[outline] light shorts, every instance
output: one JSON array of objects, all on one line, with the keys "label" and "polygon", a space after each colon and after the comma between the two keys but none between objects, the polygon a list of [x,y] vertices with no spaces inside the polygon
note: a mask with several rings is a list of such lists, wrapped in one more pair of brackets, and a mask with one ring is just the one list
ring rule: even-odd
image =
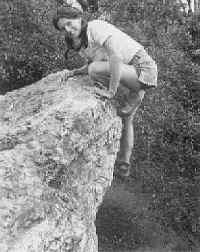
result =
[{"label": "light shorts", "polygon": [[157,85],[157,74],[158,76],[157,66],[155,62],[147,53],[144,49],[140,49],[134,56],[132,60],[129,63],[129,65],[133,65],[135,68],[138,76],[138,80],[142,83],[150,87],[156,87]]}]

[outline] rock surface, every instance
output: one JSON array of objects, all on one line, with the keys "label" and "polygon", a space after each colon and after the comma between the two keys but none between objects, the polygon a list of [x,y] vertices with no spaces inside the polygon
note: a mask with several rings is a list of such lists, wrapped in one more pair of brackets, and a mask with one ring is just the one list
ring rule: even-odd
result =
[{"label": "rock surface", "polygon": [[96,231],[94,223],[98,207],[101,203],[105,192],[112,182],[114,164],[119,145],[119,141],[121,129],[121,121],[116,115],[115,109],[109,102],[97,99],[84,83],[88,83],[87,78],[69,80],[66,84],[62,80],[63,72],[50,75],[38,82],[25,88],[17,90],[0,97],[0,252],[41,252],[45,251],[52,252],[98,252]]}]

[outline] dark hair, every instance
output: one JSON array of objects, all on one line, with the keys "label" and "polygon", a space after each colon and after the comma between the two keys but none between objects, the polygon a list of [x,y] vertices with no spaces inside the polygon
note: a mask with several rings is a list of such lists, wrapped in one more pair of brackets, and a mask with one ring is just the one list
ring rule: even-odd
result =
[{"label": "dark hair", "polygon": [[57,30],[60,30],[58,26],[58,23],[59,19],[63,18],[74,19],[82,17],[82,12],[76,9],[77,8],[69,7],[62,7],[58,9],[56,15],[54,16],[52,21],[54,26]]},{"label": "dark hair", "polygon": [[65,42],[67,46],[68,50],[74,49],[74,42],[72,38],[67,35],[69,34],[65,34]]}]

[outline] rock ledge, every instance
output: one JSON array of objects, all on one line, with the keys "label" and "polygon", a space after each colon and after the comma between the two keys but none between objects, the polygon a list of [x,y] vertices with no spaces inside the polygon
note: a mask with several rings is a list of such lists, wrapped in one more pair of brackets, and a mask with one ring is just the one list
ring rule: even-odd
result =
[{"label": "rock ledge", "polygon": [[116,115],[115,110],[109,102],[98,100],[87,87],[88,79],[73,79],[64,84],[61,80],[62,72],[50,75],[33,85],[8,93],[0,98],[0,252],[41,252],[45,251],[66,252],[97,252],[97,237],[94,223],[98,207],[101,203],[106,190],[110,186],[113,176],[113,167],[118,149],[121,129],[121,121]]}]

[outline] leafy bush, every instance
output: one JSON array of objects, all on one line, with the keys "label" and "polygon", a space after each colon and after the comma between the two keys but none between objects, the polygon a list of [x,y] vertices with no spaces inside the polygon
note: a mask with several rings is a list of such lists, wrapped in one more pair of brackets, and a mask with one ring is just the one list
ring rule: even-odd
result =
[{"label": "leafy bush", "polygon": [[64,66],[64,62],[63,51],[65,46],[62,39],[58,35],[52,25],[52,17],[56,10],[57,6],[55,0],[40,1],[34,0],[30,1],[10,0],[6,1],[2,0],[0,4],[0,13],[1,17],[0,30],[0,56],[1,60],[0,65],[0,93],[4,93],[7,91],[29,84],[39,79],[47,73],[56,69]]},{"label": "leafy bush", "polygon": [[[127,32],[137,40],[145,45],[148,51],[158,64],[159,74],[158,88],[149,92],[139,112],[135,121],[136,137],[136,142],[133,160],[133,165],[137,170],[137,178],[143,182],[143,190],[153,195],[151,207],[161,223],[167,228],[171,228],[189,244],[197,245],[200,240],[200,219],[199,206],[200,158],[199,154],[200,148],[199,114],[200,110],[200,73],[200,66],[192,60],[191,49],[198,48],[197,43],[198,39],[193,39],[198,35],[198,18],[196,16],[192,18],[180,10],[180,6],[174,1],[166,1],[166,4],[159,0],[137,1],[120,1],[114,0],[109,2],[112,7],[114,2],[119,5],[117,9],[111,8],[112,16],[112,22],[122,27]],[[192,24],[192,31],[197,31],[192,37],[190,29]]]}]

